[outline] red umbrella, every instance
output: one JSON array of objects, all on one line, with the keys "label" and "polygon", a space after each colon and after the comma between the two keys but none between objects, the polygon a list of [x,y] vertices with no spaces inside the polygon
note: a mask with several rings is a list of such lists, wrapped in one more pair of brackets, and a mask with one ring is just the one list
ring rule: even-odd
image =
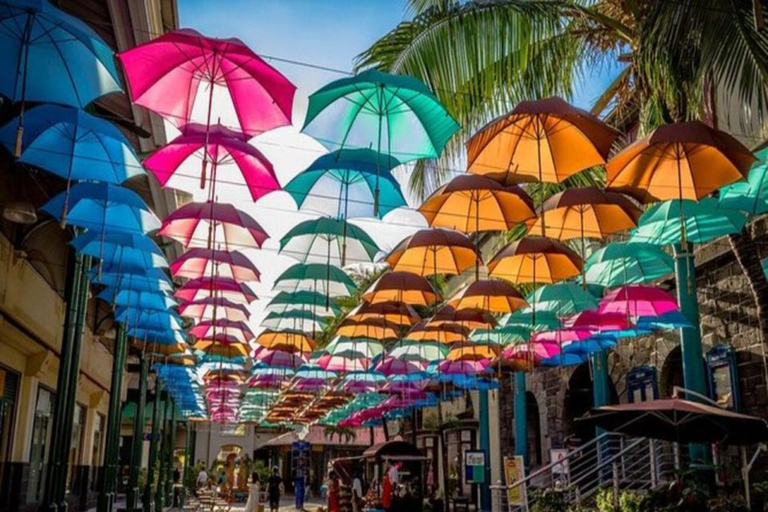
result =
[{"label": "red umbrella", "polygon": [[253,281],[259,281],[260,273],[254,265],[245,255],[238,251],[229,251],[201,248],[191,248],[170,265],[171,272],[174,276],[192,279],[201,278],[207,276],[214,276],[233,279],[238,282]]},{"label": "red umbrella", "polygon": [[572,329],[585,329],[597,331],[610,331],[630,329],[634,327],[625,314],[619,313],[600,313],[595,310],[587,310],[569,317],[563,321],[563,326]]},{"label": "red umbrella", "polygon": [[249,215],[237,209],[233,205],[209,201],[202,203],[190,203],[179,208],[165,219],[159,232],[160,235],[176,240],[186,247],[193,246],[199,247],[228,249],[243,248],[260,248],[268,236],[262,227]]},{"label": "red umbrella", "polygon": [[189,302],[210,297],[223,298],[238,303],[244,302],[249,303],[258,298],[246,284],[238,282],[231,278],[213,277],[204,277],[195,279],[189,280],[176,291],[174,295],[177,299]]}]

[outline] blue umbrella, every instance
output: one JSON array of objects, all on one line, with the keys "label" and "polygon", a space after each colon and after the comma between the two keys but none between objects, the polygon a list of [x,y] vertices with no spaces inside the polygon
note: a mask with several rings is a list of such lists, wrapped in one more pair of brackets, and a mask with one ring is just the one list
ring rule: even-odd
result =
[{"label": "blue umbrella", "polygon": [[168,268],[168,263],[162,252],[156,244],[144,235],[107,232],[102,237],[99,233],[91,231],[75,238],[71,243],[79,253],[100,259],[103,264],[115,268],[119,268],[122,272],[141,273],[150,268]]},{"label": "blue umbrella", "polygon": [[670,311],[670,312],[654,317],[643,316],[638,318],[636,325],[638,329],[648,330],[649,331],[661,329],[665,329],[669,330],[681,328],[693,328],[693,326],[689,320],[679,311]]},{"label": "blue umbrella", "polygon": [[179,316],[170,310],[164,311],[159,311],[140,309],[134,309],[126,307],[121,307],[115,313],[115,317],[118,321],[123,322],[132,327],[150,330],[163,331],[179,331],[183,330],[182,324],[183,322]]},{"label": "blue umbrella", "polygon": [[155,268],[146,269],[140,273],[132,273],[124,271],[116,267],[107,265],[102,268],[100,274],[96,268],[93,268],[88,271],[88,276],[92,283],[106,286],[118,291],[125,289],[140,291],[171,293],[173,292],[173,285],[168,277],[162,270]]},{"label": "blue umbrella", "polygon": [[588,355],[582,354],[573,354],[564,353],[542,360],[540,364],[546,367],[559,367],[576,366],[588,361]]},{"label": "blue umbrella", "polygon": [[41,209],[64,224],[68,223],[74,226],[101,232],[103,236],[108,230],[127,233],[146,233],[160,228],[160,222],[139,195],[126,188],[107,183],[81,183],[72,187],[70,191],[61,193],[47,202]]},{"label": "blue umbrella", "polygon": [[121,90],[119,77],[115,64],[113,50],[84,22],[56,8],[47,0],[11,0],[0,3],[0,67],[4,70],[0,77],[0,93],[15,102],[31,101],[63,104],[82,108],[100,96]]},{"label": "blue umbrella", "polygon": [[589,356],[590,355],[616,346],[616,339],[609,336],[599,335],[587,339],[566,344],[562,349],[562,354],[567,355]]},{"label": "blue umbrella", "polygon": [[173,330],[157,330],[138,327],[128,329],[128,335],[133,337],[142,343],[164,343],[168,344],[181,343],[186,341],[185,334],[183,331]]},{"label": "blue umbrella", "polygon": [[[118,128],[107,120],[95,117],[79,109],[55,105],[43,105],[29,111],[25,116],[24,142],[19,161],[45,170],[69,181],[74,180],[98,181],[119,184],[128,179],[145,173],[131,144]],[[0,142],[12,152],[14,147],[16,132],[14,125],[8,124],[0,130]]]},{"label": "blue umbrella", "polygon": [[129,289],[119,290],[107,288],[97,296],[103,300],[116,305],[133,309],[141,309],[157,311],[165,311],[177,306],[177,302],[171,297],[161,292],[138,291]]}]

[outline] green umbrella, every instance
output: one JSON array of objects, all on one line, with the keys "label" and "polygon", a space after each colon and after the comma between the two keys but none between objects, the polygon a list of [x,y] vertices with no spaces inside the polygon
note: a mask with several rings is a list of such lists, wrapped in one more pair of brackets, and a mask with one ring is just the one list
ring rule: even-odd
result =
[{"label": "green umbrella", "polygon": [[562,317],[590,309],[594,309],[598,307],[598,302],[597,298],[587,291],[579,284],[562,282],[560,283],[545,285],[540,287],[527,297],[528,303],[536,305],[537,323],[539,320],[538,315],[544,311],[549,311],[558,317]]},{"label": "green umbrella", "polygon": [[[501,325],[493,329],[476,329],[470,335],[470,341],[487,342],[505,345],[512,343],[524,343],[529,341],[533,331],[529,326],[523,325],[511,325]],[[537,322],[540,321],[539,314],[537,311]]]},{"label": "green umbrella", "polygon": [[748,180],[739,182],[723,187],[719,193],[719,202],[721,207],[742,211],[755,215],[762,214],[768,212],[768,147],[754,154],[759,159],[752,166],[749,172]]},{"label": "green umbrella", "polygon": [[499,322],[499,327],[508,327],[512,326],[525,327],[534,331],[545,331],[557,329],[561,327],[561,322],[557,315],[552,311],[536,311],[534,324],[534,317],[531,308],[524,308],[502,317]]},{"label": "green umbrella", "polygon": [[674,200],[658,203],[647,210],[641,217],[638,223],[638,227],[630,238],[630,242],[644,242],[656,245],[665,245],[681,243],[681,216],[685,220],[685,238],[688,243],[702,244],[724,235],[741,232],[746,222],[746,215],[740,212],[726,208],[720,208],[717,200],[713,198],[705,198],[698,202],[690,200],[682,200],[682,216],[680,210],[680,200]]},{"label": "green umbrella", "polygon": [[303,221],[292,228],[280,241],[280,252],[289,255],[302,262],[322,262],[330,265],[345,266],[347,257],[354,263],[371,262],[379,249],[371,237],[361,228],[346,221],[327,218],[320,218],[312,220]]},{"label": "green umbrella", "polygon": [[[303,129],[330,149],[354,148],[376,148],[377,152],[392,156],[401,162],[438,157],[448,141],[460,127],[425,85],[414,77],[388,74],[375,70],[367,70],[355,76],[337,80],[321,88],[310,96],[305,123]],[[380,166],[377,166],[374,194],[374,216],[378,215]]]},{"label": "green umbrella", "polygon": [[304,331],[316,331],[321,330],[329,323],[326,319],[310,311],[300,310],[290,310],[283,312],[269,312],[262,322],[261,326],[269,329],[276,330],[290,329]]},{"label": "green umbrella", "polygon": [[624,242],[615,242],[592,253],[585,263],[587,281],[608,287],[614,287],[631,284],[645,284],[666,276],[674,272],[674,259],[658,246],[643,242],[628,243]]},{"label": "green umbrella", "polygon": [[279,291],[293,291],[310,289],[324,295],[326,299],[330,296],[349,296],[356,291],[356,285],[348,275],[341,269],[331,265],[316,263],[299,263],[290,267],[275,280],[275,289]]},{"label": "green umbrella", "polygon": [[314,291],[303,290],[293,291],[294,292],[281,291],[274,296],[266,306],[267,311],[283,312],[298,309],[310,310],[314,311],[317,315],[326,317],[337,316],[342,313],[341,307],[334,301],[330,301],[328,308],[325,308],[326,297],[322,294]]},{"label": "green umbrella", "polygon": [[324,352],[338,357],[357,358],[366,358],[371,359],[377,356],[383,352],[384,348],[381,343],[373,339],[360,338],[352,339],[342,336],[337,336],[325,347]]},{"label": "green umbrella", "polygon": [[417,362],[431,362],[445,359],[448,353],[449,348],[446,344],[438,342],[432,342],[410,341],[406,339],[398,342],[387,352],[390,357],[404,361]]},{"label": "green umbrella", "polygon": [[[399,184],[390,171],[400,163],[394,157],[389,158],[369,149],[343,149],[321,156],[306,169],[291,180],[282,190],[290,194],[301,209],[315,211],[335,218],[344,219],[366,217],[382,217],[393,209],[407,205]],[[377,169],[379,169],[380,187],[379,208],[378,213],[373,211],[374,195],[376,184]]]}]

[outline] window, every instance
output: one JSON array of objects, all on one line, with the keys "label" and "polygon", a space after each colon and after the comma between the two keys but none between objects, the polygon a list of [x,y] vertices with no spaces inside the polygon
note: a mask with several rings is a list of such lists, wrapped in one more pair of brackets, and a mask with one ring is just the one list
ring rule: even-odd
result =
[{"label": "window", "polygon": [[52,426],[52,417],[55,395],[47,389],[39,387],[37,397],[33,427],[30,455],[30,469],[27,502],[35,502],[41,499],[45,484],[45,465],[48,461]]},{"label": "window", "polygon": [[86,408],[80,404],[76,404],[73,417],[73,424],[67,471],[66,488],[68,492],[72,492],[76,488],[78,475],[77,472],[79,470],[82,457],[84,440],[84,428]]}]

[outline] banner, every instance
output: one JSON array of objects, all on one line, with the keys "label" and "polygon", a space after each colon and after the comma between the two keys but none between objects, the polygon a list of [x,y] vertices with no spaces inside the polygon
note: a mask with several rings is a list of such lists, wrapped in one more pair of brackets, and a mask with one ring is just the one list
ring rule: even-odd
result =
[{"label": "banner", "polygon": [[485,484],[485,476],[486,456],[485,451],[471,451],[467,450],[464,455],[465,467],[465,482],[469,484]]},{"label": "banner", "polygon": [[[512,457],[504,457],[504,472],[507,489],[508,508],[512,511],[514,507],[525,507],[527,510],[527,495],[525,481],[525,470],[524,461],[522,456],[514,456]],[[524,482],[518,485],[514,485],[519,482]]]}]

